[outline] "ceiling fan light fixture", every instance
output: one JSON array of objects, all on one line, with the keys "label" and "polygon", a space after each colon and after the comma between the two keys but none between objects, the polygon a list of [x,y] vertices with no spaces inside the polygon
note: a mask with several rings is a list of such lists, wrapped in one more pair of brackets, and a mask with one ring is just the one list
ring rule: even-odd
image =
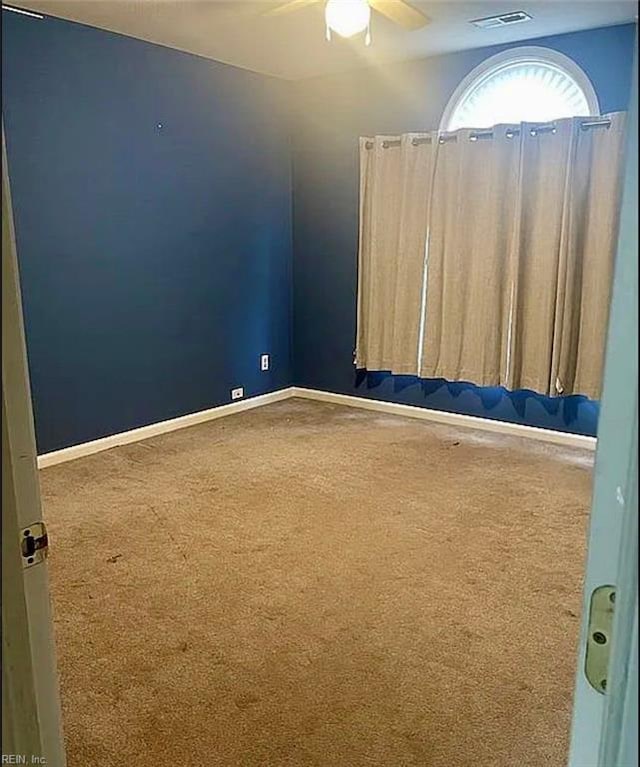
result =
[{"label": "ceiling fan light fixture", "polygon": [[327,29],[327,37],[330,38],[330,30],[342,37],[348,38],[367,30],[370,23],[371,9],[367,0],[327,0],[325,11],[325,18]]}]

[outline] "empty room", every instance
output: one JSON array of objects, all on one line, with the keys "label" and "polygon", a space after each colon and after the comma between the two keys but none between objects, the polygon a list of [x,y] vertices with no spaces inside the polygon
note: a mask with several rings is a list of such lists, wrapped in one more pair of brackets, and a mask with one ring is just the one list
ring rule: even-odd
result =
[{"label": "empty room", "polygon": [[637,611],[637,179],[637,3],[623,1],[431,2],[416,0],[26,0],[2,9],[3,328],[3,763],[79,767],[636,767]]}]

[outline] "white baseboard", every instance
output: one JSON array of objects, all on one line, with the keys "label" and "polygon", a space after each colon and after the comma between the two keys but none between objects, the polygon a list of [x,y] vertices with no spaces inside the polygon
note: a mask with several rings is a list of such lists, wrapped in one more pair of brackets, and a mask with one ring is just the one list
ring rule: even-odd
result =
[{"label": "white baseboard", "polygon": [[325,402],[429,421],[442,424],[540,440],[566,446],[596,450],[596,438],[507,422],[360,397],[297,387],[290,387],[273,392],[171,419],[40,455],[37,460],[38,468],[44,468],[100,452],[117,446],[135,442],[265,405],[295,397]]},{"label": "white baseboard", "polygon": [[164,421],[155,423],[142,427],[40,455],[37,459],[38,468],[44,468],[106,450],[117,446],[131,443],[176,430],[241,412],[292,397],[292,388],[286,388],[277,391],[257,396]]},{"label": "white baseboard", "polygon": [[584,448],[595,451],[597,438],[491,419],[448,412],[366,398],[297,387],[293,386],[291,396],[342,405],[381,412],[391,415],[397,415],[434,422],[451,426],[469,428],[508,435],[535,439],[564,446]]}]

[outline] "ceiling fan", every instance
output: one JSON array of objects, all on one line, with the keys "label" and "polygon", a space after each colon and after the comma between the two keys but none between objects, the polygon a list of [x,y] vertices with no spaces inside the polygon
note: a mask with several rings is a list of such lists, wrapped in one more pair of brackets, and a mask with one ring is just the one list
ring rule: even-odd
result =
[{"label": "ceiling fan", "polygon": [[331,41],[331,33],[334,32],[342,37],[349,38],[366,30],[365,42],[368,46],[371,41],[370,27],[371,11],[376,11],[404,29],[410,31],[420,29],[429,23],[429,18],[422,12],[404,0],[288,0],[264,12],[268,16],[281,16],[321,2],[325,3],[326,38]]}]

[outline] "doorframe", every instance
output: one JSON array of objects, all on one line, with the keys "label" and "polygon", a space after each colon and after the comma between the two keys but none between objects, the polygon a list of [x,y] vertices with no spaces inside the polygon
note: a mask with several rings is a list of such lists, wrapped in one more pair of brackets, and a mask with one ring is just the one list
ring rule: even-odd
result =
[{"label": "doorframe", "polygon": [[638,763],[638,514],[638,454],[637,405],[636,400],[634,439],[625,492],[625,504],[618,578],[616,585],[616,608],[612,634],[613,642],[609,673],[609,684],[612,694],[606,706],[602,740],[599,758],[599,767],[635,767]]},{"label": "doorframe", "polygon": [[36,459],[36,446],[26,351],[4,129],[2,124],[2,474],[2,650],[3,754],[23,755],[26,759],[43,758],[49,767],[65,767],[66,763],[62,730],[62,720],[47,566],[46,560],[24,569],[21,551],[21,530],[43,519]]},{"label": "doorframe", "polygon": [[[636,379],[628,385],[635,388],[631,441],[626,480],[622,497],[624,505],[616,587],[616,605],[612,634],[612,651],[608,672],[611,695],[607,695],[598,767],[635,767],[638,763],[638,384],[636,363]],[[631,322],[637,333],[638,323],[638,42],[636,24],[636,35],[629,115],[626,160],[627,168],[621,215],[621,227],[618,245],[618,259],[627,258],[631,266],[624,276],[630,281],[631,301],[626,302],[631,315],[623,317],[625,322]],[[637,335],[635,349],[627,349],[631,353],[638,354]]]},{"label": "doorframe", "polygon": [[[569,767],[638,767],[637,711],[638,667],[638,487],[637,465],[638,413],[638,208],[638,66],[637,25],[628,116],[620,220],[605,358],[604,381],[599,423],[588,548],[584,572],[583,612],[574,691]],[[598,585],[615,585],[615,605],[606,694],[595,691],[586,680],[585,667],[591,593]]]}]

